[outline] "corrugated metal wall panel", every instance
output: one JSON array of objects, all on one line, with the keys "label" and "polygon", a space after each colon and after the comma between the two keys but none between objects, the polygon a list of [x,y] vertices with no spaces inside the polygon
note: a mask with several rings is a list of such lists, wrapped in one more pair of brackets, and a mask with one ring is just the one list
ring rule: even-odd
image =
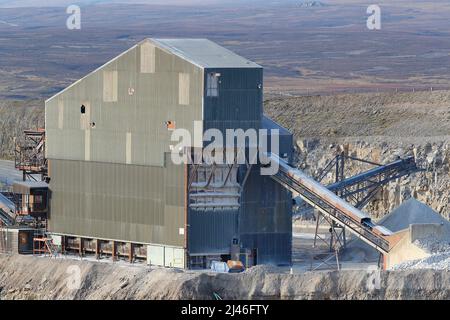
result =
[{"label": "corrugated metal wall panel", "polygon": [[259,166],[254,166],[246,184],[241,201],[241,207],[239,223],[240,240],[243,248],[252,250],[257,248],[258,254],[258,263],[290,264],[291,260],[292,232],[292,194],[268,176],[261,176]]},{"label": "corrugated metal wall panel", "polygon": [[238,238],[238,231],[237,227],[239,214],[239,210],[224,210],[204,211],[190,210],[189,215],[189,242],[188,246],[190,254],[197,254],[214,253],[229,254],[233,238]]},{"label": "corrugated metal wall panel", "polygon": [[[101,69],[91,74],[62,93],[46,102],[46,126],[48,138],[47,155],[49,159],[76,160],[86,160],[111,163],[127,163],[127,147],[126,140],[127,134],[131,134],[131,164],[164,166],[163,153],[169,151],[171,132],[166,128],[165,121],[175,121],[177,128],[184,128],[192,132],[195,120],[202,120],[203,80],[203,70],[196,66],[164,50],[155,48],[156,73],[140,73],[141,51],[139,45],[108,64]],[[117,72],[118,90],[117,101],[105,101],[103,96],[104,82],[104,72]],[[189,104],[179,105],[179,85],[180,73],[189,78]],[[88,120],[88,127],[82,125],[81,104],[90,104],[90,114],[85,116]],[[60,127],[58,103],[64,105],[63,122],[63,130]],[[91,130],[90,136],[85,134],[84,130]],[[90,146],[85,144],[89,141],[85,137],[90,137]]]},{"label": "corrugated metal wall panel", "polygon": [[[184,246],[184,237],[179,230],[184,227],[184,168],[174,167],[169,159],[165,159],[165,153],[170,150],[172,132],[166,128],[165,121],[175,121],[177,127],[193,131],[194,120],[202,120],[203,84],[203,70],[196,66],[164,50],[157,48],[145,58],[156,60],[148,62],[141,73],[141,48],[137,46],[88,76],[46,103],[47,156],[52,166],[51,174],[52,208],[50,215],[50,227],[54,232],[112,239],[180,246]],[[105,101],[103,95],[104,83],[104,71],[117,72],[118,89],[117,101]],[[189,105],[179,105],[179,85],[180,73],[189,75]],[[85,115],[80,114],[83,103],[88,109]],[[64,112],[60,115],[58,107],[64,104]]]},{"label": "corrugated metal wall panel", "polygon": [[244,130],[251,128],[259,129],[261,120],[262,111],[263,91],[262,87],[263,83],[263,73],[262,68],[231,68],[227,69],[205,69],[205,84],[208,73],[220,73],[219,93],[219,97],[207,97],[205,89],[204,118],[205,128],[216,128],[224,132],[227,129],[233,129],[240,128]]},{"label": "corrugated metal wall panel", "polygon": [[246,184],[241,200],[242,208],[240,218],[240,233],[267,232],[279,232],[283,233],[291,231],[291,214],[290,210],[292,205],[292,199],[289,192],[273,180],[268,176],[261,176],[259,170],[259,166],[254,166]]},{"label": "corrugated metal wall panel", "polygon": [[254,233],[252,234],[241,234],[241,242],[248,248],[257,248],[257,264],[291,265],[292,244],[292,233]]},{"label": "corrugated metal wall panel", "polygon": [[[189,248],[192,253],[229,253],[232,240],[238,234],[243,248],[248,249],[258,248],[259,263],[290,264],[291,258],[292,223],[291,221],[292,198],[289,192],[269,177],[260,175],[260,170],[259,166],[254,166],[245,187],[241,201],[241,207],[238,213],[207,213],[190,210],[189,219]],[[206,97],[206,89],[205,96],[204,117],[205,129],[216,128],[223,132],[227,129],[261,129],[263,70],[258,68],[252,69],[228,69],[205,69],[205,78],[209,72],[220,73],[219,97]],[[282,135],[280,141],[280,153],[287,153],[290,158],[292,151],[292,135]]]},{"label": "corrugated metal wall panel", "polygon": [[184,227],[184,166],[175,166],[169,162],[166,168],[79,161],[51,160],[52,176],[50,187],[52,203],[50,214],[49,228],[53,233],[73,234],[82,236],[178,246],[184,246],[184,236],[179,234],[179,229]]}]

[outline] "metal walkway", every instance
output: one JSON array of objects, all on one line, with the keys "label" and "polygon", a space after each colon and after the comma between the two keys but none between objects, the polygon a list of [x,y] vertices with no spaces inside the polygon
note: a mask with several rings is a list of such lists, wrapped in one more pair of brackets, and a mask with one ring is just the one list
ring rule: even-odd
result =
[{"label": "metal walkway", "polygon": [[[384,165],[348,156],[342,154],[335,157],[324,169],[323,173],[319,176],[314,178],[317,182],[321,183],[326,174],[332,171],[334,166],[336,166],[336,182],[326,185],[327,189],[333,192],[356,208],[362,210],[381,189],[385,185],[392,181],[409,175],[420,170],[417,166],[414,157],[406,157]],[[376,167],[351,177],[344,178],[344,160],[347,159],[368,163]],[[297,201],[299,206],[298,211],[301,214],[308,214],[312,209],[308,204],[299,199]]]},{"label": "metal walkway", "polygon": [[302,199],[341,226],[344,227],[356,236],[383,254],[387,254],[391,246],[389,238],[393,233],[389,230],[372,222],[370,217],[348,203],[321,184],[306,175],[301,171],[292,167],[284,160],[273,154],[266,154],[267,159],[279,164],[279,170],[272,178],[291,191],[298,193]]},{"label": "metal walkway", "polygon": [[355,207],[359,209],[363,208],[383,186],[392,181],[402,177],[407,176],[414,172],[418,171],[414,157],[407,157],[385,165],[380,165],[367,171],[326,186],[327,189],[337,194]]}]

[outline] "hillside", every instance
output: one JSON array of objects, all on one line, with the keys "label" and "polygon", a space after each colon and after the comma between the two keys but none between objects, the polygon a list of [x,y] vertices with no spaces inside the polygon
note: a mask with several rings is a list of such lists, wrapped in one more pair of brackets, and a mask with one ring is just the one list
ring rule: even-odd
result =
[{"label": "hillside", "polygon": [[[265,112],[295,134],[295,145],[298,157],[296,164],[311,175],[316,176],[334,156],[336,148],[343,144],[348,145],[350,156],[381,163],[386,163],[408,155],[414,155],[418,164],[424,171],[391,183],[378,193],[365,209],[376,218],[381,217],[390,212],[408,198],[413,197],[425,203],[447,218],[450,214],[450,91],[436,91],[432,92],[350,94],[326,96],[284,97],[269,97],[265,102]],[[371,166],[355,162],[349,162],[346,166],[346,176],[351,176],[366,170]],[[323,183],[331,183],[330,177],[326,177]]]},{"label": "hillside", "polygon": [[420,140],[446,136],[450,136],[450,91],[436,91],[432,92],[346,94],[329,96],[279,97],[273,97],[265,100],[265,111],[271,118],[275,119],[294,133],[297,139],[312,138],[328,138],[332,140],[347,137],[389,137],[389,141],[393,139]]},{"label": "hillside", "polygon": [[12,159],[14,156],[14,138],[16,137],[21,138],[23,130],[39,128],[44,126],[44,113],[43,102],[39,101],[0,101],[0,159]]}]

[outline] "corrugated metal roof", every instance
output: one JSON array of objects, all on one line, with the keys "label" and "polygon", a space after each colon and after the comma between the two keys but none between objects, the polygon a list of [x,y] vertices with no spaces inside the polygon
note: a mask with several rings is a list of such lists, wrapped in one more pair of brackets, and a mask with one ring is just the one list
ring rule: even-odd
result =
[{"label": "corrugated metal roof", "polygon": [[42,181],[16,181],[15,180],[14,185],[21,186],[32,189],[35,188],[48,188],[48,184],[46,182]]},{"label": "corrugated metal roof", "polygon": [[204,68],[261,68],[261,66],[247,59],[242,57],[223,47],[207,39],[149,39],[159,46],[183,58]]},{"label": "corrugated metal roof", "polygon": [[13,192],[19,194],[28,194],[34,189],[47,189],[49,185],[45,182],[41,181],[15,181],[13,185]]}]

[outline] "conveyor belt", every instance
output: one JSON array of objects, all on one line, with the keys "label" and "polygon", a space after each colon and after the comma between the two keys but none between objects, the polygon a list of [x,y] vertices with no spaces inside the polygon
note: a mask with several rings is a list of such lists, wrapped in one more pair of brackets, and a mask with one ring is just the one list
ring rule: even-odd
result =
[{"label": "conveyor belt", "polygon": [[301,171],[292,167],[284,160],[273,154],[266,154],[264,164],[269,160],[279,164],[279,170],[272,178],[291,191],[296,192],[308,203],[317,209],[340,225],[346,227],[350,232],[370,245],[380,252],[384,254],[388,253],[391,246],[388,238],[393,234],[391,231],[372,222],[369,216],[351,205],[319,183],[306,175]]}]

